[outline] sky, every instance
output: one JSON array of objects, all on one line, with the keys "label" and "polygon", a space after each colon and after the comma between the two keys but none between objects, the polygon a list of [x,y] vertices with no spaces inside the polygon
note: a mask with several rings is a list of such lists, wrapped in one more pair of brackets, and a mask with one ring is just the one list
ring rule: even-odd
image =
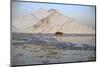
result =
[{"label": "sky", "polygon": [[79,22],[79,23],[91,26],[93,28],[95,28],[95,20],[96,14],[95,16],[96,12],[95,14],[96,10],[95,12],[95,6],[84,6],[67,4],[66,5],[64,4],[58,4],[44,3],[39,3],[33,2],[35,3],[31,2],[15,2],[15,0],[12,4],[12,17],[23,16],[31,14],[33,11],[38,9],[41,8],[46,9],[44,10],[56,9],[60,12],[65,15],[73,18]]}]

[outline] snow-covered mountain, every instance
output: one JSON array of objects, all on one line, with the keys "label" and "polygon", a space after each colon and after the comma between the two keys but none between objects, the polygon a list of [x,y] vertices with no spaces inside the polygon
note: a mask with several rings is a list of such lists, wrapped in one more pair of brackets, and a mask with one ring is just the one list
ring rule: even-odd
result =
[{"label": "snow-covered mountain", "polygon": [[16,18],[14,19],[12,19],[12,32],[16,32],[31,33],[54,33],[60,31],[58,32],[62,32],[66,34],[95,34],[95,30],[88,26],[81,24],[77,21],[74,19],[67,16],[66,16],[58,11],[54,9],[47,10],[49,11],[40,8],[40,9],[33,11],[30,15]]}]

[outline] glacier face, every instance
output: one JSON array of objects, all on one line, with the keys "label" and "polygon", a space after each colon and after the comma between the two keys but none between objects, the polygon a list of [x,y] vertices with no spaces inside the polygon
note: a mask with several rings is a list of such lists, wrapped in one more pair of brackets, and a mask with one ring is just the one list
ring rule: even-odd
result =
[{"label": "glacier face", "polygon": [[37,10],[32,12],[30,15],[17,18],[13,19],[12,20],[12,32],[16,32],[31,33],[53,33],[58,32],[56,31],[62,32],[66,34],[95,34],[95,30],[94,30],[90,27],[79,23],[79,22],[74,19],[69,17],[62,14],[58,11],[54,9],[52,9],[48,11],[41,8]]}]

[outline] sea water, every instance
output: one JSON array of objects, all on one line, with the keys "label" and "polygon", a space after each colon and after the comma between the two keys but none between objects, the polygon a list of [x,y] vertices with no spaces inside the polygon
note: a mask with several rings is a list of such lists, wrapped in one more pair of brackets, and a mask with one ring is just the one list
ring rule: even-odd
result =
[{"label": "sea water", "polygon": [[39,64],[52,63],[56,63],[73,62],[90,61],[95,61],[95,46],[96,48],[95,39],[95,35],[88,35],[90,34],[81,35],[63,34],[65,35],[56,36],[53,34],[40,34],[24,33],[12,33],[12,37],[11,54],[12,58],[11,56],[12,65],[20,65],[35,64]]}]

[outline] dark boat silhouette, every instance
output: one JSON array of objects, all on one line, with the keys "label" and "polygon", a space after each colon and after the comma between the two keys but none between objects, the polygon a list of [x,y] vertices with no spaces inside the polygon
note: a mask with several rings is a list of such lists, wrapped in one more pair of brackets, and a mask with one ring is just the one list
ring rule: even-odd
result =
[{"label": "dark boat silhouette", "polygon": [[63,35],[63,32],[60,32],[59,31],[55,32],[56,37],[57,36],[59,36]]}]

